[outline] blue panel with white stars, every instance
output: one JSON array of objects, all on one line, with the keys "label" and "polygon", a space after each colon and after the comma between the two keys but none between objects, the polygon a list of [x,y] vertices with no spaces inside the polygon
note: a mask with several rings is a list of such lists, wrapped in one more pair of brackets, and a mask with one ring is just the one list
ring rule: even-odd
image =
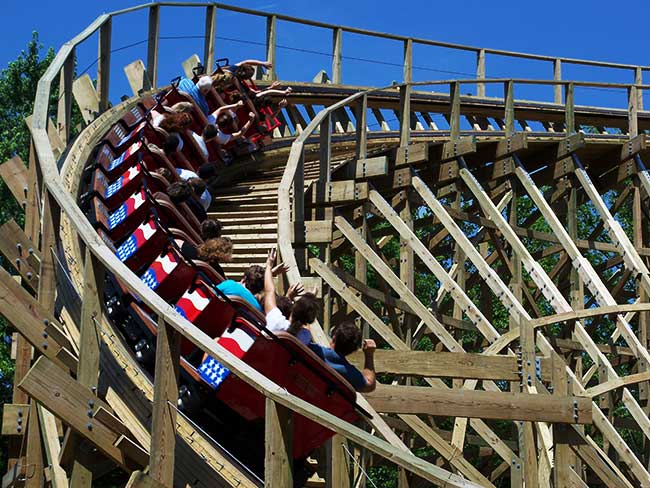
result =
[{"label": "blue panel with white stars", "polygon": [[159,283],[155,272],[153,269],[149,268],[140,278],[143,283],[147,285],[150,289],[154,290],[158,287]]},{"label": "blue panel with white stars", "polygon": [[117,248],[116,253],[121,262],[124,262],[128,259],[134,254],[137,249],[137,241],[135,235],[131,235],[130,237]]},{"label": "blue panel with white stars", "polygon": [[121,206],[114,212],[108,217],[109,230],[112,230],[123,221],[127,216],[127,204],[125,203]]},{"label": "blue panel with white stars", "polygon": [[105,199],[109,198],[122,188],[123,184],[124,177],[121,176],[113,183],[106,189],[104,197]]},{"label": "blue panel with white stars", "polygon": [[217,389],[225,380],[230,375],[230,370],[213,358],[209,356],[200,366],[198,371],[200,376],[206,383],[214,389]]},{"label": "blue panel with white stars", "polygon": [[109,166],[109,171],[111,171],[118,167],[118,166],[124,162],[127,153],[125,152],[120,156],[112,161]]}]

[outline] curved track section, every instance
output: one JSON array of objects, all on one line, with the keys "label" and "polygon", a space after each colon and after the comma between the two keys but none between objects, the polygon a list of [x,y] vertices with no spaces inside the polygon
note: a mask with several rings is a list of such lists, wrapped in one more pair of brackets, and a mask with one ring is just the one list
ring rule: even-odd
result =
[{"label": "curved track section", "polygon": [[[400,486],[422,482],[443,486],[650,486],[648,443],[650,276],[647,220],[650,191],[645,130],[650,129],[650,113],[642,111],[641,67],[635,67],[636,83],[630,85],[558,80],[486,79],[479,51],[479,79],[410,83],[412,39],[405,40],[405,84],[372,91],[338,84],[293,83],[292,106],[283,112],[273,145],[222,174],[210,213],[224,222],[236,245],[235,261],[225,267],[226,277],[238,277],[247,264],[263,262],[268,249],[276,245],[291,268],[285,286],[301,281],[317,285],[325,303],[321,320],[312,327],[313,340],[326,344],[329,326],[345,319],[360,319],[369,335],[382,342],[375,368],[385,376],[378,390],[357,400],[370,417],[368,424],[353,425],[285,390],[213,341],[152,292],[107,248],[77,205],[84,168],[96,143],[138,100],[134,98],[108,109],[111,17],[105,14],[61,49],[40,83],[32,123],[32,174],[28,188],[43,187],[43,195],[30,191],[26,232],[0,242],[3,254],[17,262],[26,290],[4,274],[2,312],[41,356],[30,369],[23,353],[20,388],[45,408],[31,402],[26,461],[16,461],[13,477],[26,477],[24,466],[40,466],[46,457],[53,486],[68,486],[65,468],[88,482],[82,450],[90,445],[128,472],[149,466],[149,480],[176,486],[258,486],[262,483],[176,408],[174,337],[183,336],[265,397],[265,475],[268,486],[290,486],[289,417],[292,411],[337,433],[327,457],[329,484],[344,487],[365,471],[345,468],[350,454],[363,469],[390,461],[399,467]],[[62,72],[63,110],[69,119],[75,46],[98,30],[100,39],[97,108],[102,112],[68,148],[57,147],[48,120],[51,85]],[[102,273],[110,273],[158,317],[157,372],[153,383],[103,312]],[[575,105],[574,92],[579,87],[628,90],[628,109],[620,110]],[[515,88],[530,84],[557,86],[566,92],[552,103],[516,99]],[[485,98],[485,84],[504,84],[503,98]],[[269,56],[275,56],[275,15],[269,18]],[[58,442],[54,414],[69,428],[63,445]],[[42,245],[27,257],[21,254],[29,239]],[[25,407],[18,401],[5,411],[20,418]],[[213,29],[215,6],[207,6],[206,29]],[[476,96],[460,96],[467,84],[480,86]],[[155,26],[161,4],[150,7],[150,26]],[[426,460],[412,454],[413,448],[426,448]],[[205,57],[210,65],[214,55],[207,43]],[[39,425],[46,453],[40,453]],[[129,485],[144,486],[136,475]],[[416,350],[425,341],[431,350]]]}]

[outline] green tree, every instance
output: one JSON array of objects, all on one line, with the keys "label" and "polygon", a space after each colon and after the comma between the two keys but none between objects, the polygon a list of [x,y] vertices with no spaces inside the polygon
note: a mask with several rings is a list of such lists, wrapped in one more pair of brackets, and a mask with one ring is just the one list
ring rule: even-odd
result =
[{"label": "green tree", "polygon": [[[29,131],[23,119],[32,113],[33,105],[38,81],[54,58],[54,52],[51,48],[47,50],[44,57],[41,56],[43,48],[38,39],[38,34],[34,32],[31,39],[15,60],[9,63],[7,67],[0,72],[0,163],[18,154],[24,161],[28,161]],[[11,334],[7,322],[0,315],[0,400],[2,404],[11,402],[13,383],[14,364],[10,357]],[[22,210],[5,184],[0,179],[0,224],[12,219],[22,223],[24,217]],[[6,472],[7,450],[5,437],[0,442],[0,473]],[[0,265],[6,267],[8,263],[0,256]],[[54,100],[57,94],[53,94]]]}]

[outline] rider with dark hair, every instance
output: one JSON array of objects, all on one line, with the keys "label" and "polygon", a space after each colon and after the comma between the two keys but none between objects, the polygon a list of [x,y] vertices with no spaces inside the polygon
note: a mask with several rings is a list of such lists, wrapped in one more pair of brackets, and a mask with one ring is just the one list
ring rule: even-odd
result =
[{"label": "rider with dark hair", "polygon": [[[376,375],[374,369],[374,353],[376,346],[374,340],[368,339],[363,340],[361,332],[353,322],[343,322],[332,329],[330,347],[324,347],[311,342],[308,347],[326,363],[345,378],[358,392],[372,392],[376,387]],[[348,362],[345,357],[359,349],[363,350],[365,358],[363,372],[359,370]]]}]

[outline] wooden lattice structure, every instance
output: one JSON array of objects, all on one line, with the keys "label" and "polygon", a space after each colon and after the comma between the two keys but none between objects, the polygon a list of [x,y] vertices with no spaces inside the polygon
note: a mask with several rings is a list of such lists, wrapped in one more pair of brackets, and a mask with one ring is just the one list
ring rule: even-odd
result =
[{"label": "wooden lattice structure", "polygon": [[[222,348],[148,288],[105,246],[76,202],[85,185],[82,175],[93,149],[107,131],[145,95],[156,90],[160,9],[180,7],[172,2],[157,2],[98,17],[87,29],[62,47],[40,83],[30,127],[32,138],[28,168],[16,158],[0,166],[2,177],[27,211],[24,230],[11,221],[0,230],[0,252],[16,266],[17,277],[0,270],[0,313],[17,329],[15,403],[4,406],[2,434],[12,436],[10,467],[2,486],[91,486],[93,478],[116,466],[133,473],[128,486],[260,486],[260,480],[220,448],[193,420],[176,411],[180,337],[184,336],[266,397],[264,482],[268,486],[293,486],[290,447],[292,411],[317,422],[337,433],[318,456],[319,472],[331,487],[363,486],[368,468],[396,464],[399,486],[650,486],[649,351],[650,290],[648,217],[650,190],[645,131],[650,129],[650,113],[643,111],[643,67],[506,52],[377,33],[215,4],[181,4],[186,8],[206,9],[204,65],[213,66],[218,9],[267,18],[267,58],[275,62],[278,20],[333,30],[332,83],[292,83],[294,91],[272,147],[233,167],[215,198],[211,214],[226,222],[242,256],[225,270],[236,277],[244,263],[260,262],[275,244],[290,267],[285,286],[301,281],[319,286],[324,310],[311,332],[317,342],[328,343],[326,332],[335,322],[351,317],[383,345],[375,360],[383,384],[357,401],[371,416],[354,426],[292,395]],[[106,313],[102,289],[106,273],[116,277],[158,316],[155,380],[142,371]],[[377,36],[404,43],[404,82],[385,88],[362,89],[342,85],[343,33]],[[130,64],[127,71],[135,96],[111,108],[108,100],[112,18],[142,9],[149,10],[147,62]],[[414,43],[477,53],[476,79],[412,82]],[[520,57],[552,65],[552,80],[494,79],[486,75],[486,56]],[[631,72],[634,83],[622,84],[562,80],[562,64],[588,65]],[[74,80],[75,48],[98,31],[99,45],[96,90],[87,76]],[[576,105],[575,89],[627,90],[627,110]],[[517,99],[515,91],[528,84],[554,87],[554,102]],[[76,98],[88,125],[76,139],[69,141],[72,100]],[[60,79],[57,125],[50,121],[49,94],[56,79]],[[427,304],[417,294],[417,280],[430,280],[434,293]],[[486,86],[503,86],[501,98],[486,97]],[[283,77],[273,68],[261,84]],[[585,211],[594,219],[591,227],[580,226]],[[387,111],[396,113],[399,127],[385,118]],[[433,350],[415,350],[425,337]],[[398,241],[397,260],[387,251]],[[462,95],[468,86],[477,88],[475,95]]]}]

